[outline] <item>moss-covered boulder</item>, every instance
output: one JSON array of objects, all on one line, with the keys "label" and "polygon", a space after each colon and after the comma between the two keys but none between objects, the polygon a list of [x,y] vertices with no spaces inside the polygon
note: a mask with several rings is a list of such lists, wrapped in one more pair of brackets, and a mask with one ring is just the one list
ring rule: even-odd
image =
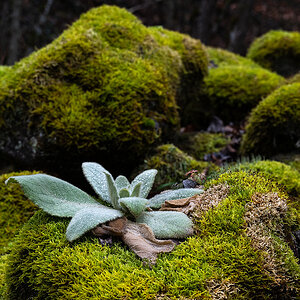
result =
[{"label": "moss-covered boulder", "polygon": [[12,176],[25,175],[36,174],[36,172],[23,171],[25,172],[17,172],[6,174],[0,176],[0,255],[4,254],[7,250],[7,246],[14,236],[19,228],[33,215],[37,208],[33,203],[26,198],[24,194],[19,185],[15,183],[8,185],[5,184],[6,179]]},{"label": "moss-covered boulder", "polygon": [[263,68],[257,68],[245,65],[225,65],[218,68],[214,68],[210,69],[208,76],[205,77],[201,101],[192,101],[187,112],[191,123],[203,127],[204,124],[208,125],[207,121],[211,120],[211,115],[216,115],[222,119],[225,123],[230,122],[241,122],[260,101],[284,82],[282,77]]},{"label": "moss-covered boulder", "polygon": [[224,49],[207,46],[205,48],[207,52],[209,61],[211,65],[212,68],[221,66],[230,65],[242,65],[255,67],[259,67],[259,65],[252,60],[248,58],[241,56],[237,54]]},{"label": "moss-covered boulder", "polygon": [[300,70],[300,32],[290,32],[278,30],[276,31],[271,31],[256,39],[251,45],[246,56],[262,66],[284,76],[289,76],[296,73]]},{"label": "moss-covered boulder", "polygon": [[156,176],[153,189],[155,191],[159,191],[162,189],[170,188],[173,185],[181,183],[183,179],[187,179],[186,178],[185,174],[189,171],[197,169],[201,173],[204,169],[208,168],[212,170],[216,170],[218,168],[216,166],[210,163],[202,161],[197,160],[193,157],[184,152],[174,145],[172,144],[164,144],[156,148],[155,154],[146,158],[144,163],[139,168],[139,170],[151,169],[153,168],[158,170],[158,174]]},{"label": "moss-covered boulder", "polygon": [[[0,78],[0,150],[27,164],[44,164],[51,168],[56,160],[55,170],[59,172],[57,165],[66,170],[67,163],[79,165],[78,158],[82,161],[91,159],[100,161],[112,170],[129,169],[131,164],[137,162],[152,145],[166,135],[170,136],[180,123],[177,106],[184,82],[193,90],[207,72],[207,57],[201,42],[182,34],[153,28],[147,28],[134,16],[124,9],[112,6],[101,6],[84,14],[59,37],[49,45],[35,52],[12,67],[12,71]],[[195,80],[192,86],[188,85],[188,81],[192,76]]]},{"label": "moss-covered boulder", "polygon": [[300,83],[295,83],[293,84],[285,85],[275,91],[262,101],[258,105],[251,113],[246,128],[246,132],[242,140],[241,149],[241,153],[246,154],[260,154],[268,156],[286,152],[297,151],[300,137]]},{"label": "moss-covered boulder", "polygon": [[13,249],[9,256],[6,277],[7,291],[7,299],[109,299],[220,299],[221,295],[225,299],[296,299],[300,288],[299,284],[300,268],[298,262],[289,246],[290,227],[294,225],[295,219],[293,213],[286,205],[287,195],[273,182],[260,175],[241,171],[222,175],[219,179],[210,183],[209,188],[200,198],[192,216],[194,221],[196,234],[176,246],[173,252],[160,255],[156,264],[151,268],[145,264],[119,242],[114,243],[112,247],[100,245],[98,239],[88,235],[71,244],[65,239],[65,231],[68,223],[67,219],[51,217],[40,211],[25,225],[15,241]]}]

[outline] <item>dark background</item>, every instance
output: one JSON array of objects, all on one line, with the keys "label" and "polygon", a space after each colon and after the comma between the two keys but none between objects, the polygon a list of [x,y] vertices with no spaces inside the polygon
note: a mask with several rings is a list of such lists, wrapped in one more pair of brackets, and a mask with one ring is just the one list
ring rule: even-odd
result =
[{"label": "dark background", "polygon": [[251,0],[128,0],[109,0],[105,1],[95,0],[0,0],[0,65],[10,65],[21,58],[49,43],[55,38],[84,12],[93,7],[108,4],[124,7],[140,18],[145,25],[161,25],[168,29],[190,34],[192,36],[199,39],[207,45],[224,48],[240,54],[245,54],[248,47],[253,39],[272,29],[279,29],[291,31],[300,31],[300,0],[267,0],[263,1]]}]

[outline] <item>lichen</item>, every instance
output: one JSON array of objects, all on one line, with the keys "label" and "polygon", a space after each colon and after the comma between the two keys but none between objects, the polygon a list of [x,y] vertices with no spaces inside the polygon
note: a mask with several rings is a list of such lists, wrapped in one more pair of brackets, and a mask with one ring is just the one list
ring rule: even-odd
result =
[{"label": "lichen", "polygon": [[251,59],[260,65],[266,68],[276,72],[284,76],[289,76],[299,72],[300,66],[300,32],[292,32],[277,30],[273,30],[268,32],[262,36],[256,39],[251,45],[246,56]]},{"label": "lichen", "polygon": [[285,85],[275,91],[257,105],[257,106],[251,113],[246,128],[246,132],[242,139],[241,150],[241,154],[260,154],[268,157],[276,154],[289,152],[297,150],[297,143],[300,137],[300,83],[295,83],[293,84]]}]

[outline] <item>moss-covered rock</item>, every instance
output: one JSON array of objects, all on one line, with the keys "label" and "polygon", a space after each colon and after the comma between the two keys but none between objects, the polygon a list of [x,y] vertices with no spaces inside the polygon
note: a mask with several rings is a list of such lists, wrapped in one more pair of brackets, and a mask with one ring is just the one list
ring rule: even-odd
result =
[{"label": "moss-covered rock", "polygon": [[187,78],[195,77],[193,88],[200,82],[207,71],[207,60],[205,51],[200,42],[182,34],[146,27],[134,16],[124,9],[112,6],[102,6],[93,9],[83,15],[59,37],[49,45],[23,59],[13,67],[13,72],[9,72],[0,83],[0,140],[0,150],[13,156],[23,162],[32,163],[41,162],[51,167],[54,159],[58,165],[66,166],[68,162],[81,161],[89,159],[99,160],[112,170],[117,168],[129,169],[131,163],[138,161],[153,144],[165,135],[172,133],[180,125],[176,102],[179,98],[183,82]]},{"label": "moss-covered rock", "polygon": [[293,84],[285,85],[275,91],[262,101],[258,105],[251,113],[246,128],[246,132],[242,139],[241,150],[242,154],[261,154],[267,156],[273,155],[279,153],[289,152],[298,150],[297,149],[300,137],[300,83],[295,83]]},{"label": "moss-covered rock", "polygon": [[205,48],[207,52],[208,56],[208,58],[212,66],[210,67],[216,67],[228,65],[242,65],[246,66],[259,67],[259,65],[250,59],[244,57],[237,54],[224,49],[207,46]]},{"label": "moss-covered rock", "polygon": [[164,144],[156,148],[156,153],[153,155],[146,158],[144,163],[139,168],[140,170],[149,169],[153,168],[158,170],[158,174],[156,176],[154,185],[153,190],[158,191],[179,183],[186,178],[185,174],[189,171],[195,169],[201,172],[206,168],[210,168],[212,170],[216,170],[216,166],[207,162],[197,160],[193,157],[184,152],[177,147],[172,144]]},{"label": "moss-covered rock", "polygon": [[195,112],[201,109],[203,113],[194,116],[201,122],[202,115],[208,112],[216,115],[226,122],[241,122],[259,102],[266,96],[283,83],[284,79],[278,75],[262,68],[256,68],[245,65],[226,65],[218,68],[214,68],[210,69],[209,74],[204,80],[203,97],[202,101],[198,103],[199,108],[197,110],[197,103],[193,104],[195,105]]},{"label": "moss-covered rock", "polygon": [[[176,246],[173,252],[160,255],[155,266],[151,268],[141,262],[133,253],[117,242],[111,247],[100,245],[98,239],[88,235],[71,244],[65,239],[65,231],[68,223],[67,219],[51,217],[43,212],[38,212],[23,228],[16,240],[12,252],[8,258],[8,265],[6,277],[8,299],[100,299],[220,299],[221,294],[223,298],[248,299],[296,299],[300,288],[299,284],[300,268],[295,257],[286,240],[288,231],[294,220],[293,214],[286,205],[287,196],[276,184],[260,175],[242,172],[224,174],[217,180],[210,183],[210,189],[202,195],[194,217],[196,235]],[[269,205],[270,209],[262,209],[263,205]]]},{"label": "moss-covered rock", "polygon": [[278,30],[279,31],[271,31],[256,39],[251,45],[246,56],[262,66],[284,76],[289,76],[296,73],[300,70],[300,32],[290,32]]},{"label": "moss-covered rock", "polygon": [[5,185],[5,180],[12,176],[36,174],[36,172],[23,171],[25,172],[17,172],[6,174],[0,176],[0,255],[4,254],[7,250],[7,245],[12,239],[19,228],[33,215],[37,208],[33,203],[26,198],[23,192],[18,184],[14,183],[9,185]]}]

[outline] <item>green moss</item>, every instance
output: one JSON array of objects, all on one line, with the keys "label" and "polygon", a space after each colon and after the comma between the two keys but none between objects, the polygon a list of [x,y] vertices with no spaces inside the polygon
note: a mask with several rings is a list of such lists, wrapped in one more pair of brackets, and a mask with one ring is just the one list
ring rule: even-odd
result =
[{"label": "green moss", "polygon": [[[0,125],[4,141],[8,135],[11,143],[19,141],[18,134],[29,138],[35,138],[38,144],[27,156],[39,157],[51,149],[58,152],[56,158],[64,153],[96,155],[116,153],[116,160],[125,153],[127,157],[135,160],[163,136],[173,133],[179,125],[179,118],[177,104],[185,75],[199,77],[200,82],[207,71],[207,59],[201,43],[185,35],[146,27],[134,16],[125,10],[117,7],[104,5],[93,9],[84,14],[54,41],[50,44],[16,64],[0,86]],[[27,147],[27,141],[21,141],[21,150]]]},{"label": "green moss", "polygon": [[0,298],[4,300],[7,295],[6,293],[5,276],[5,272],[7,260],[8,254],[5,254],[0,256]]},{"label": "green moss", "polygon": [[157,147],[156,152],[153,156],[146,158],[145,162],[139,169],[143,170],[146,169],[153,168],[158,170],[158,174],[156,176],[154,186],[154,190],[158,191],[167,187],[171,187],[173,184],[180,183],[184,179],[186,179],[185,174],[189,171],[195,169],[200,172],[209,167],[214,170],[218,167],[203,161],[199,161],[182,151],[178,148],[172,144],[165,144]]},{"label": "green moss", "polygon": [[12,239],[19,228],[33,215],[36,210],[36,206],[32,202],[27,199],[18,184],[5,185],[5,180],[12,176],[21,175],[26,175],[33,174],[37,173],[35,172],[24,171],[26,172],[11,173],[0,176],[0,204],[1,202],[0,211],[0,255],[4,254],[7,250],[7,245]]},{"label": "green moss", "polygon": [[[225,122],[242,121],[249,113],[261,100],[261,99],[269,94],[283,83],[283,78],[262,68],[255,68],[243,65],[226,65],[221,67],[210,69],[209,74],[204,80],[204,98],[206,102],[201,104],[204,110],[211,110]],[[198,119],[202,118],[199,114]]]},{"label": "green moss", "polygon": [[242,65],[252,67],[258,67],[259,65],[250,59],[244,57],[224,49],[206,46],[205,48],[207,52],[210,63],[211,62],[215,65],[219,67],[220,66],[233,65]]},{"label": "green moss", "polygon": [[297,150],[296,144],[300,137],[300,83],[293,83],[295,84],[285,85],[275,91],[266,98],[252,111],[246,127],[246,132],[242,139],[241,150],[243,154],[249,153],[260,154],[268,156],[280,153],[288,152]]},{"label": "green moss", "polygon": [[277,30],[279,31],[271,31],[258,38],[253,42],[248,51],[247,57],[251,59],[262,66],[278,73],[285,76],[289,76],[298,72],[300,68],[300,32],[291,32],[283,31]]},{"label": "green moss", "polygon": [[[39,211],[23,228],[16,240],[12,252],[8,258],[8,265],[6,277],[8,299],[90,299],[153,299],[161,297],[167,299],[209,299],[217,293],[224,294],[227,298],[242,299],[270,299],[275,295],[286,299],[295,296],[299,290],[299,267],[291,250],[275,229],[284,224],[288,225],[288,215],[282,215],[282,224],[272,224],[274,239],[272,243],[278,242],[278,250],[274,252],[275,258],[281,258],[281,264],[274,263],[273,273],[267,268],[265,251],[255,248],[252,240],[245,232],[244,214],[247,209],[247,203],[251,203],[251,197],[259,193],[275,193],[284,200],[286,196],[275,183],[257,174],[242,172],[224,174],[216,181],[209,184],[229,183],[230,189],[228,196],[216,207],[207,211],[202,217],[194,220],[198,234],[178,245],[173,252],[160,255],[155,266],[151,268],[141,262],[134,254],[118,242],[111,247],[101,246],[96,238],[88,235],[71,244],[65,239],[65,231],[68,223],[67,219],[52,217]],[[214,194],[205,196],[214,198]],[[280,273],[280,278],[276,277]]]},{"label": "green moss", "polygon": [[287,83],[291,84],[292,83],[300,83],[300,72],[298,72],[298,73],[291,77],[287,79]]}]

